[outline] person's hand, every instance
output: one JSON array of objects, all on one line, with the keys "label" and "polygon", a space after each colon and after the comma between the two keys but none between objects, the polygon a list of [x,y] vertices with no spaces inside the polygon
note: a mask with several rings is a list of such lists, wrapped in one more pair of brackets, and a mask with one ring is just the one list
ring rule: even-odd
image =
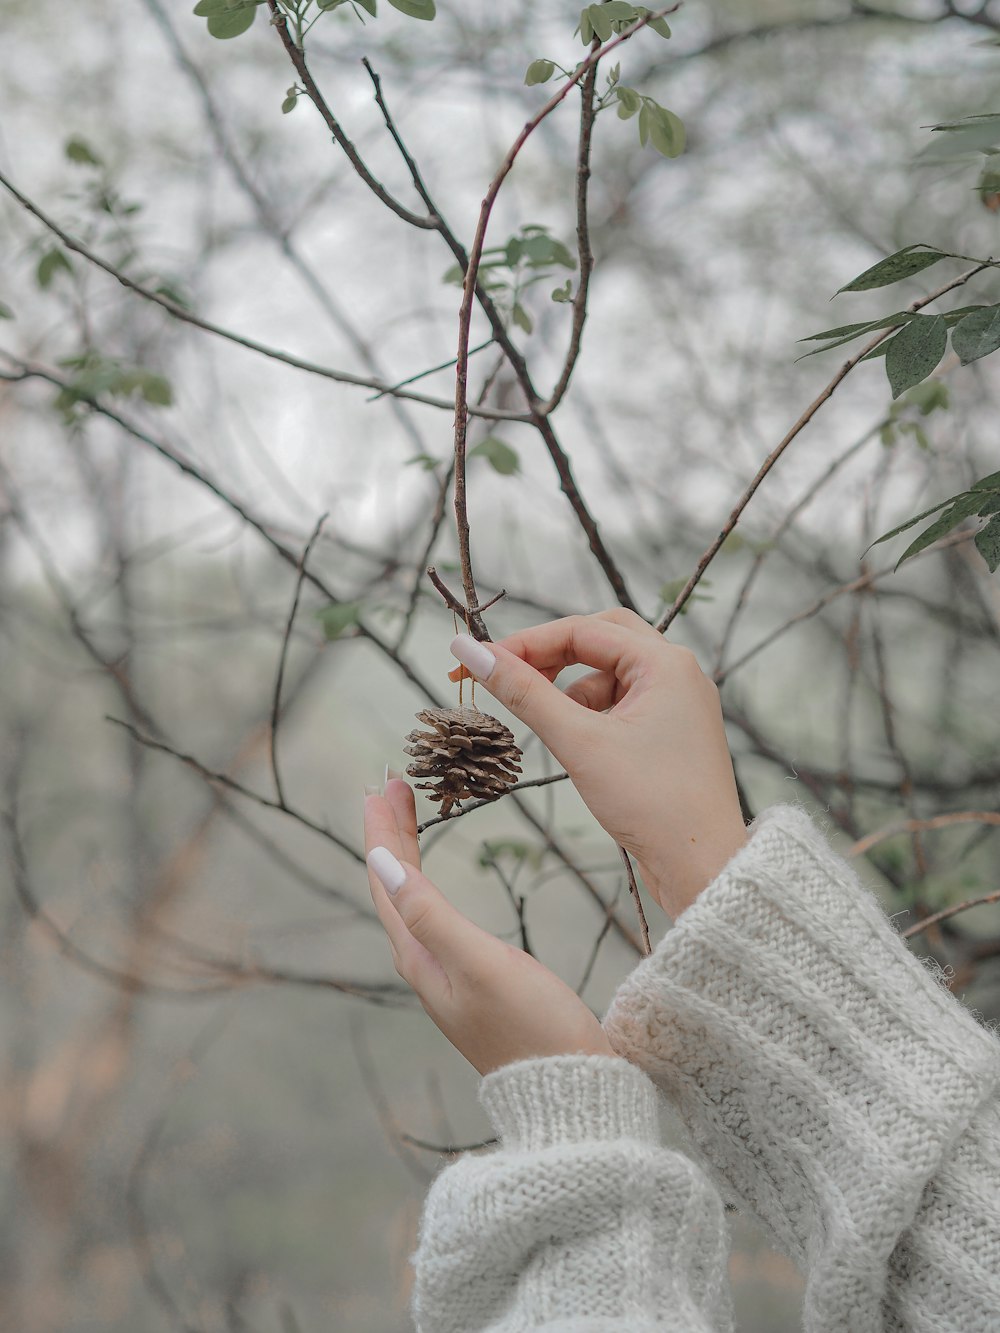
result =
[{"label": "person's hand", "polygon": [[[450,672],[452,680],[471,673],[492,695],[535,732],[568,773],[584,802],[607,832],[637,860],[645,884],[671,918],[677,916],[712,881],[747,838],[725,733],[718,688],[702,671],[692,651],[670,643],[638,615],[622,608],[593,615],[572,616],[533,627],[488,645],[459,634],[450,651],[465,665]],[[579,662],[595,669],[561,691],[553,682],[563,669]]]},{"label": "person's hand", "polygon": [[376,911],[388,937],[397,972],[414,989],[427,1013],[451,1042],[482,1075],[516,1060],[564,1054],[615,1055],[597,1018],[571,988],[530,955],[494,937],[464,917],[421,872],[413,789],[403,779],[388,780],[384,796],[365,796],[365,838],[370,887]]}]

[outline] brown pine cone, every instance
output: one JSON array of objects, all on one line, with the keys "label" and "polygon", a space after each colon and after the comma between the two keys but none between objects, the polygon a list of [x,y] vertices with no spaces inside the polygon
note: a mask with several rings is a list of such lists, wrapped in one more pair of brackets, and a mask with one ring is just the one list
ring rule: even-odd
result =
[{"label": "brown pine cone", "polygon": [[429,708],[416,713],[418,720],[427,724],[430,730],[413,730],[406,738],[405,752],[415,758],[406,771],[409,776],[428,779],[414,784],[419,789],[428,791],[430,800],[441,803],[441,815],[448,815],[456,804],[467,799],[497,798],[517,782],[522,755],[509,728],[492,716],[473,707],[457,708]]}]

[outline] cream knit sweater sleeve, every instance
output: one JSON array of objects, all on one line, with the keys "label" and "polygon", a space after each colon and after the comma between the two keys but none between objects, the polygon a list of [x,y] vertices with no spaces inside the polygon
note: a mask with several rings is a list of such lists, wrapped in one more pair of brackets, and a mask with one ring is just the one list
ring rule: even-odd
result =
[{"label": "cream knit sweater sleeve", "polygon": [[649,1079],[625,1059],[602,1056],[561,1056],[513,1063],[483,1078],[479,1095],[502,1145],[481,1156],[466,1156],[444,1169],[433,1183],[425,1205],[415,1265],[414,1313],[419,1333],[720,1333],[730,1333],[733,1323],[725,1269],[729,1240],[719,1193],[688,1157],[660,1146],[655,1090]]},{"label": "cream knit sweater sleeve", "polygon": [[690,1136],[689,1149],[731,1203],[756,1218],[808,1276],[803,1320],[808,1331],[996,1333],[1000,1328],[1000,1043],[906,946],[874,898],[803,810],[783,804],[764,811],[751,826],[749,840],[618,989],[604,1023],[613,1047],[644,1069],[675,1106]]}]

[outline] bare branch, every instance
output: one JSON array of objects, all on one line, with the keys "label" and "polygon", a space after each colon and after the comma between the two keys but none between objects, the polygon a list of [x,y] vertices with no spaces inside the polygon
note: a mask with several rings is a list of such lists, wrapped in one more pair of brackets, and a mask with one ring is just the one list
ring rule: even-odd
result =
[{"label": "bare branch", "polygon": [[374,177],[343,130],[316,84],[306,62],[303,51],[296,44],[288,28],[287,19],[275,0],[266,0],[272,16],[272,22],[307,94],[326,124],[334,139],[344,152],[357,174],[386,207],[403,220],[418,228],[429,230],[439,230],[439,219],[435,216],[422,216],[405,207]]},{"label": "bare branch", "polygon": [[279,802],[282,808],[288,808],[281,782],[277,759],[277,734],[280,715],[281,693],[289,644],[305,577],[308,558],[326,520],[329,515],[326,511],[318,520],[303,550],[297,573],[292,603],[284,631],[280,653],[271,713],[270,738],[270,751],[272,772]]},{"label": "bare branch", "polygon": [[[390,395],[444,410],[454,409],[451,401],[399,388],[371,377],[359,376],[325,367],[236,333],[201,317],[172,299],[134,280],[69,234],[31,200],[20,192],[1,171],[0,183],[24,209],[38,219],[67,248],[102,270],[132,292],[163,309],[175,319],[278,362],[336,382],[377,391],[381,395]],[[530,414],[500,409],[472,408],[469,414],[486,419],[531,422]]]}]

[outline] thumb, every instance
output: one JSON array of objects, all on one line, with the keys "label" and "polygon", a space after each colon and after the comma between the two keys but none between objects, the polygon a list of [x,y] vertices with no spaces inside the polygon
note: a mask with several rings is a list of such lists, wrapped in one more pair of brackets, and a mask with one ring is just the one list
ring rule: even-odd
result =
[{"label": "thumb", "polygon": [[469,951],[479,938],[479,929],[455,908],[432,882],[417,868],[400,860],[386,847],[376,846],[368,853],[367,862],[372,875],[385,890],[381,903],[376,897],[378,915],[400,960],[409,960],[413,954],[413,940],[422,945],[448,973]]},{"label": "thumb", "polygon": [[459,634],[451,642],[450,651],[500,703],[535,732],[557,759],[573,733],[586,723],[588,712],[571,699],[542,673],[500,644],[479,642],[467,634]]}]

